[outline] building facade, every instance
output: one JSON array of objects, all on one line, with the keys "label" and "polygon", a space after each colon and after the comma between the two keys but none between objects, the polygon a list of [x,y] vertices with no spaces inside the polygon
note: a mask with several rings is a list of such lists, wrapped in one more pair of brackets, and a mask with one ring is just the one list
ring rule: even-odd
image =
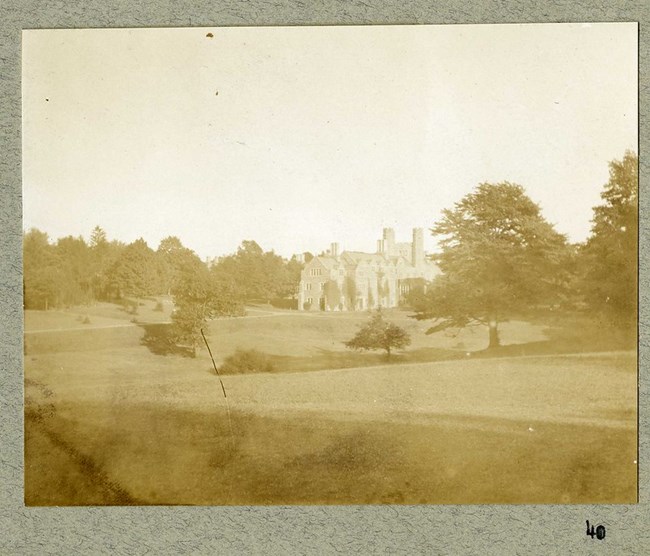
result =
[{"label": "building facade", "polygon": [[425,283],[433,279],[440,272],[436,265],[427,258],[424,252],[424,231],[420,228],[413,229],[412,242],[396,243],[393,228],[384,228],[382,239],[377,241],[377,253],[367,253],[352,251],[339,252],[338,243],[332,243],[329,251],[324,255],[315,257],[305,265],[302,271],[298,295],[298,309],[317,311],[352,311],[373,309],[377,307],[397,307],[414,285]]}]

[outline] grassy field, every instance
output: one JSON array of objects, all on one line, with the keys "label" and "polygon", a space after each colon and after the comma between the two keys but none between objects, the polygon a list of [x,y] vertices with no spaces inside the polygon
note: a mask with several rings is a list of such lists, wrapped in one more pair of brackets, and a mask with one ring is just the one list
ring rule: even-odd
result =
[{"label": "grassy field", "polygon": [[[358,353],[346,349],[344,345],[368,319],[368,313],[312,313],[280,310],[267,306],[248,307],[246,317],[216,319],[209,324],[207,334],[217,365],[238,349],[254,349],[267,353],[278,371],[297,372],[385,364],[385,355],[381,353]],[[141,301],[136,316],[114,304],[100,303],[93,306],[62,311],[25,311],[25,353],[32,354],[68,351],[91,351],[115,346],[128,347],[145,344],[156,354],[165,354],[172,305],[170,300],[163,298],[164,312],[153,311],[157,301],[149,300]],[[409,350],[395,353],[392,358],[394,363],[407,363],[461,358],[485,349],[487,345],[487,331],[482,327],[474,327],[427,336],[425,332],[430,324],[412,319],[406,311],[392,310],[386,312],[391,321],[407,330],[412,340]],[[509,347],[520,346],[522,353],[537,354],[536,345],[546,343],[544,327],[517,321],[502,324],[501,337]],[[205,349],[201,357],[208,358]],[[137,327],[142,330],[136,331],[128,329]]]},{"label": "grassy field", "polygon": [[[74,312],[26,314],[25,397],[25,496],[28,505],[115,504],[524,503],[619,503],[636,501],[636,356],[629,352],[489,358],[467,353],[485,348],[482,330],[466,331],[457,336],[424,336],[424,325],[396,311],[390,319],[409,326],[414,341],[413,352],[459,359],[424,362],[404,356],[390,364],[365,358],[359,367],[297,372],[300,360],[317,368],[335,359],[345,368],[354,363],[341,345],[367,317],[357,314],[304,315],[260,308],[249,310],[248,318],[213,321],[210,340],[221,359],[239,347],[260,349],[291,362],[283,373],[224,376],[231,417],[206,353],[192,359],[173,354],[157,355],[141,342],[147,328],[130,322],[132,317],[120,309],[97,306],[84,327]],[[542,328],[512,324],[502,335],[526,353],[544,340]],[[147,322],[164,322],[166,315],[146,307],[137,316]]]}]

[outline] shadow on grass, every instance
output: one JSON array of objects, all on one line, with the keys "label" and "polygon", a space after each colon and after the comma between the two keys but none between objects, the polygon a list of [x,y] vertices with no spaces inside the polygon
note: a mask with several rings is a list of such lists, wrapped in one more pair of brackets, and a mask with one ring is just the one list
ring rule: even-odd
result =
[{"label": "shadow on grass", "polygon": [[121,405],[119,413],[93,403],[70,406],[74,421],[54,414],[40,421],[27,417],[26,490],[28,505],[102,504],[106,505],[173,504],[245,505],[256,504],[513,503],[628,503],[636,498],[636,469],[629,463],[636,454],[635,432],[627,429],[597,429],[547,423],[535,425],[536,433],[528,433],[529,422],[508,422],[474,419],[482,428],[457,426],[455,418],[421,424],[332,420],[325,415],[264,416],[233,411],[231,430],[223,406],[206,411],[184,410],[155,404]]},{"label": "shadow on grass", "polygon": [[[580,352],[589,352],[594,351],[593,346],[578,345],[573,343],[550,340],[539,341],[516,344],[508,344],[477,351],[471,353],[472,358],[512,357],[555,355]],[[595,351],[603,351],[603,349],[598,349]]]},{"label": "shadow on grass", "polygon": [[[584,321],[575,326],[568,326],[564,321],[561,326],[549,326],[546,332],[549,339],[545,340],[503,345],[477,351],[467,351],[459,348],[447,349],[431,347],[405,351],[394,352],[389,356],[384,352],[362,352],[347,350],[331,350],[317,347],[312,354],[297,356],[273,354],[261,354],[270,364],[269,369],[255,368],[237,371],[220,368],[222,374],[235,374],[265,372],[287,373],[379,366],[485,358],[559,355],[573,353],[602,352],[634,349],[635,339],[628,332],[604,327],[586,327]],[[167,323],[141,323],[137,325],[146,331],[140,342],[156,355],[178,355],[192,358],[193,352],[186,346],[180,346],[175,343],[171,325]]]},{"label": "shadow on grass", "polygon": [[[474,352],[469,352],[458,350],[434,348],[425,348],[409,351],[394,353],[388,356],[384,353],[378,353],[329,350],[317,347],[314,354],[309,356],[296,356],[265,354],[273,369],[267,372],[285,373],[343,369],[349,368],[382,366],[458,360],[472,358],[483,358],[548,354],[555,353],[565,353],[572,350],[558,351],[551,341],[544,341],[513,345],[507,345],[496,348]],[[224,374],[241,374],[247,371],[230,372],[221,367],[220,372]],[[264,372],[260,370],[252,370],[248,372]]]},{"label": "shadow on grass", "polygon": [[185,357],[193,357],[192,350],[184,346],[178,346],[175,342],[171,325],[167,323],[156,324],[138,324],[145,332],[141,340],[141,344],[147,347],[153,354],[166,356],[169,355],[179,355]]},{"label": "shadow on grass", "polygon": [[[566,337],[560,338],[556,337],[548,340],[506,345],[472,352],[455,349],[425,348],[391,354],[389,358],[385,353],[336,351],[318,348],[312,356],[291,356],[266,354],[267,359],[271,362],[274,372],[302,372],[351,368],[409,364],[470,359],[556,355],[575,353],[589,353],[632,349],[626,344],[616,340],[582,341]],[[240,374],[230,373],[221,368],[221,374]],[[262,372],[257,369],[249,372]]]},{"label": "shadow on grass", "polygon": [[318,348],[312,356],[291,356],[268,354],[267,358],[272,364],[274,372],[296,372],[326,370],[376,366],[421,362],[439,361],[465,358],[465,352],[432,348],[427,348],[411,351],[391,354],[389,358],[385,353],[374,353],[330,350]]},{"label": "shadow on grass", "polygon": [[523,343],[519,344],[508,344],[471,353],[473,358],[505,357],[515,357],[545,355],[557,355],[573,353],[588,353],[627,350],[636,350],[636,338],[634,332],[612,328],[588,329],[583,325],[572,329],[565,327],[548,328],[546,332],[548,340]]}]

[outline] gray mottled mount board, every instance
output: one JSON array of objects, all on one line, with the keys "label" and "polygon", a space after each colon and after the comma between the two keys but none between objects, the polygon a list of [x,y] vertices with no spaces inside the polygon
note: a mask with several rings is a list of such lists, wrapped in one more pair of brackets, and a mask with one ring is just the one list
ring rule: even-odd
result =
[{"label": "gray mottled mount board", "polygon": [[[332,553],[475,554],[650,554],[648,466],[648,291],[648,158],[648,43],[649,4],[636,1],[582,2],[468,2],[461,0],[432,2],[362,1],[222,1],[146,0],[139,2],[104,0],[41,2],[31,0],[4,0],[0,6],[0,252],[0,320],[1,412],[0,469],[0,554],[328,554]],[[22,366],[20,44],[22,29],[37,28],[221,26],[371,24],[560,22],[567,21],[640,21],[641,227],[641,308],[640,395],[640,504],[635,506],[480,506],[258,507],[224,508],[199,507],[67,508],[26,508],[23,503]],[[585,535],[585,519],[607,525],[607,540],[595,541]]]}]

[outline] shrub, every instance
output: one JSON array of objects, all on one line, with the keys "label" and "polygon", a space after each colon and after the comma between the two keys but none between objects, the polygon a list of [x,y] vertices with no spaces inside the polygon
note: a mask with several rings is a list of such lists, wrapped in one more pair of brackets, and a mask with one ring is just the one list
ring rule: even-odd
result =
[{"label": "shrub", "polygon": [[270,300],[271,306],[277,308],[283,309],[298,310],[298,299],[280,298],[274,298]]},{"label": "shrub", "polygon": [[157,312],[163,312],[164,308],[162,303],[161,301],[157,301],[153,310]]},{"label": "shrub", "polygon": [[82,323],[85,324],[90,324],[91,322],[88,316],[85,316],[85,319],[84,317]]},{"label": "shrub", "polygon": [[119,302],[123,309],[125,311],[130,314],[138,314],[138,302],[134,300],[126,298],[122,298]]},{"label": "shrub", "polygon": [[274,372],[275,366],[267,354],[253,349],[249,350],[244,350],[238,349],[234,354],[226,358],[226,359],[219,369],[221,373],[228,374],[268,372]]}]

